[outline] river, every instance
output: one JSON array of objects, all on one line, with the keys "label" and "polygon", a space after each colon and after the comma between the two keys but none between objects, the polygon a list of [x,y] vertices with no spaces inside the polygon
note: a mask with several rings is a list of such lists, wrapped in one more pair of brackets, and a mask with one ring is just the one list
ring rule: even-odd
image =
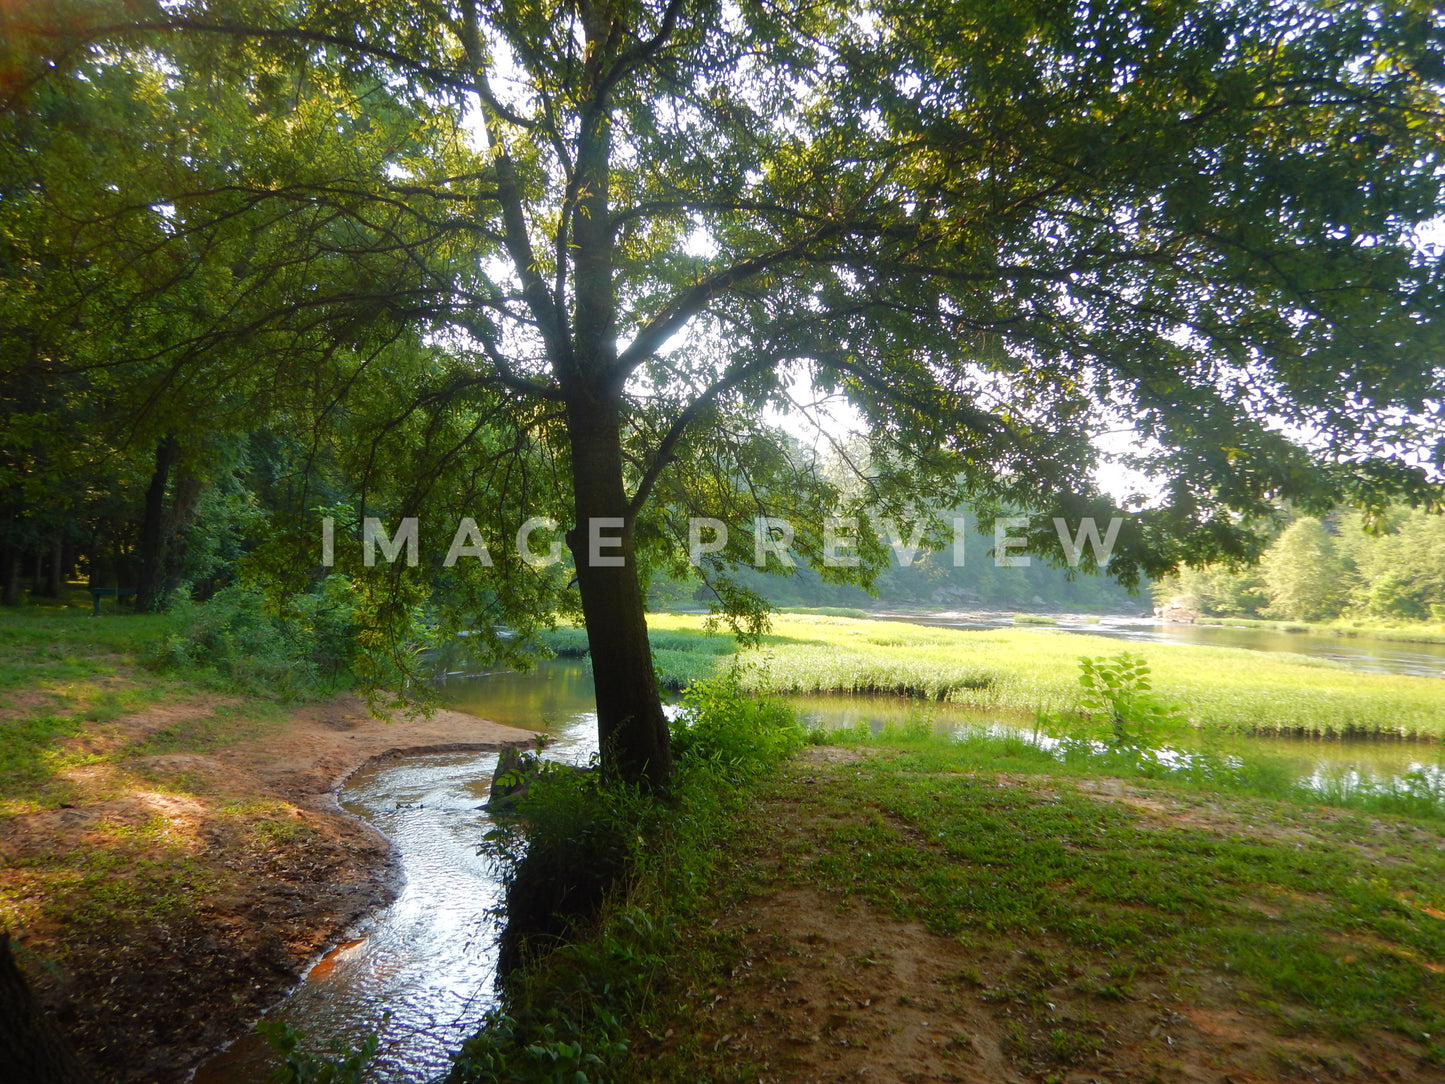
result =
[{"label": "river", "polygon": [[[1289,653],[1332,659],[1360,671],[1445,678],[1445,643],[1411,643],[1364,636],[1342,637],[1225,626],[1167,623],[1129,616],[1108,616],[1096,618],[1065,614],[1046,616],[1053,627],[1070,632],[1135,642],[1168,643],[1241,648],[1252,650]],[[884,618],[931,626],[967,629],[1012,627],[1014,622],[1010,614],[973,615],[964,613],[920,614],[879,614]]]}]

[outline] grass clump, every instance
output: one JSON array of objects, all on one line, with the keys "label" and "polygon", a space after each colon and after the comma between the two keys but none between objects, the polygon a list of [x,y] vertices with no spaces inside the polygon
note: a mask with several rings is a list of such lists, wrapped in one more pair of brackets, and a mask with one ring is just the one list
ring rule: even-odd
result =
[{"label": "grass clump", "polygon": [[533,881],[528,893],[563,901],[566,913],[548,929],[536,931],[504,983],[502,1000],[482,1031],[463,1046],[449,1080],[454,1084],[487,1081],[566,1081],[573,1084],[613,1078],[626,1058],[629,1031],[665,1005],[664,987],[670,980],[669,954],[693,919],[716,870],[718,856],[744,807],[748,790],[805,741],[804,733],[786,707],[745,698],[727,676],[693,686],[672,731],[677,769],[668,795],[649,795],[603,779],[599,773],[557,769],[540,774],[520,804],[521,819],[489,840],[511,890],[523,877]]}]

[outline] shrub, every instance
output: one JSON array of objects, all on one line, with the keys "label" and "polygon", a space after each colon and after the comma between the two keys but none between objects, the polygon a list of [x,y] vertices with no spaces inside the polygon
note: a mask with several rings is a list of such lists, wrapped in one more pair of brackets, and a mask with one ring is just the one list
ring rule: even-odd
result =
[{"label": "shrub", "polygon": [[778,701],[754,699],[741,694],[735,671],[694,682],[684,695],[683,709],[674,720],[672,728],[672,747],[683,772],[712,774],[721,782],[738,783],[770,767],[806,743],[808,735],[788,706]]},{"label": "shrub", "polygon": [[334,687],[352,663],[357,629],[349,581],[340,576],[329,576],[314,593],[289,597],[282,609],[257,588],[235,583],[219,591],[206,603],[180,601],[173,608],[176,630],[164,640],[151,659],[159,667],[211,667],[230,684],[249,692],[294,697],[309,695]]},{"label": "shrub", "polygon": [[1149,677],[1150,668],[1142,657],[1125,652],[1113,657],[1081,657],[1079,682],[1083,691],[1079,703],[1080,713],[1088,719],[1103,719],[1115,745],[1125,747],[1148,747],[1160,726],[1182,722],[1177,710],[1154,697]]}]

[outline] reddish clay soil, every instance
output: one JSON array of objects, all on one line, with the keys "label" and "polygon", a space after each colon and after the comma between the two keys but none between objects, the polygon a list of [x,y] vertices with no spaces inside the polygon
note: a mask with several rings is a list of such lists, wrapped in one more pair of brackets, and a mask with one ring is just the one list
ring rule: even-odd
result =
[{"label": "reddish clay soil", "polygon": [[[67,773],[83,798],[63,807],[0,820],[0,875],[11,899],[34,896],[16,940],[22,969],[102,1081],[168,1083],[184,1079],[198,1060],[244,1029],[295,982],[313,960],[395,892],[395,876],[386,839],[336,805],[336,791],[367,760],[410,752],[489,750],[533,743],[534,734],[449,710],[416,720],[374,718],[358,698],[343,697],[301,709],[285,721],[256,727],[256,735],[208,753],[111,758]],[[211,716],[227,702],[197,700],[162,706],[88,730],[72,751],[103,752],[132,746],[158,730]],[[93,918],[94,894],[154,893],[171,883],[184,886],[174,904],[138,902],[125,910],[147,916],[126,930]],[[53,857],[71,852],[112,856],[97,868],[76,870],[74,891],[66,891]]]}]

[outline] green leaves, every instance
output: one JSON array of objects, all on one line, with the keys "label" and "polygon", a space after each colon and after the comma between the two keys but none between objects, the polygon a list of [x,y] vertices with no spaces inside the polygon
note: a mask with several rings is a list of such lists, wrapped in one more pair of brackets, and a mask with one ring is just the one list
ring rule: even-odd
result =
[{"label": "green leaves", "polygon": [[1101,720],[1107,725],[1115,745],[1142,748],[1149,747],[1157,730],[1162,726],[1183,724],[1184,720],[1177,708],[1160,702],[1151,692],[1150,667],[1142,657],[1124,652],[1112,657],[1079,657],[1080,687],[1079,711],[1085,716]]},{"label": "green leaves", "polygon": [[[1418,238],[1445,202],[1439,16],[1414,4],[1348,0],[1325,11],[1293,0],[1154,4],[924,0],[736,6],[651,0],[624,5],[182,2],[136,14],[35,8],[7,46],[6,66],[25,87],[0,113],[0,317],[18,331],[0,349],[0,375],[66,386],[65,405],[19,396],[26,448],[44,446],[46,478],[64,474],[69,423],[96,417],[110,443],[274,427],[351,483],[348,504],[451,521],[574,515],[570,435],[582,404],[602,404],[621,436],[621,486],[642,564],[681,572],[688,516],[783,515],[816,528],[827,514],[900,517],[961,498],[1072,519],[1131,511],[1108,570],[1128,583],[1189,561],[1248,559],[1263,547],[1257,524],[1278,504],[1440,500],[1443,272]],[[436,576],[445,579],[442,628],[515,622],[527,630],[574,601],[565,583],[502,565],[485,580],[427,569],[402,604],[404,574],[375,582],[369,607],[394,641]],[[765,423],[770,409],[797,418],[828,394],[846,399],[866,428],[862,496],[846,495]],[[1100,435],[1126,429],[1140,441],[1124,458],[1153,482],[1127,501],[1099,491]],[[721,607],[743,620],[759,601],[727,576],[748,554],[739,542],[706,571]],[[820,540],[802,531],[798,552],[817,556]],[[30,459],[0,469],[33,476]]]}]

